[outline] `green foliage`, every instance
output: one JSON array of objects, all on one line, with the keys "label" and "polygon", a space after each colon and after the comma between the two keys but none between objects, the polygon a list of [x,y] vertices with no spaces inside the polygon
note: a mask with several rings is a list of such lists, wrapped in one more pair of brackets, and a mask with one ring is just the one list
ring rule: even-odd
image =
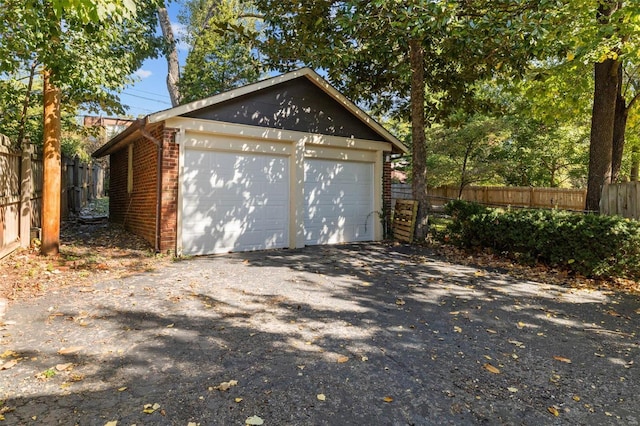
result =
[{"label": "green foliage", "polygon": [[611,216],[588,215],[554,210],[505,210],[487,208],[477,204],[455,201],[446,206],[447,213],[451,215],[453,220],[448,229],[449,235],[453,243],[466,247],[481,246],[509,254],[521,261],[529,263],[538,262],[554,267],[561,267],[586,276],[595,277],[617,277],[640,278],[640,223],[619,217]]},{"label": "green foliage", "polygon": [[155,35],[157,1],[142,1],[128,0],[91,2],[86,0],[62,1],[36,0],[27,2],[12,1],[0,7],[0,18],[4,25],[0,45],[0,75],[23,73],[34,61],[41,69],[46,68],[52,72],[52,82],[62,89],[63,96],[62,103],[83,104],[86,109],[93,110],[102,109],[108,112],[119,113],[123,112],[116,93],[129,81],[129,77],[141,64],[145,58],[156,55],[161,45],[161,39]]},{"label": "green foliage", "polygon": [[256,81],[260,76],[261,65],[254,53],[254,37],[257,33],[255,19],[244,14],[251,7],[245,2],[234,0],[219,1],[215,0],[191,0],[186,3],[186,10],[181,17],[187,31],[186,40],[191,47],[180,79],[179,86],[183,103],[199,99]]},{"label": "green foliage", "polygon": [[[42,143],[42,89],[41,72],[46,69],[51,73],[51,82],[61,89],[62,140],[61,149],[65,155],[87,157],[85,134],[75,117],[80,106],[87,111],[101,111],[117,114],[125,113],[117,94],[131,79],[130,75],[139,67],[145,58],[156,55],[161,45],[161,39],[155,35],[156,19],[156,8],[160,0],[145,1],[137,0],[73,0],[69,1],[51,0],[34,0],[25,2],[15,1],[4,2],[0,11],[0,18],[3,23],[2,37],[0,37],[0,131],[17,143],[21,132],[35,144]],[[29,94],[28,81],[32,66],[36,71],[34,84]],[[22,130],[23,106],[28,97],[28,106]]]},{"label": "green foliage", "polygon": [[503,162],[501,155],[501,147],[506,141],[509,136],[509,130],[502,120],[477,115],[468,118],[462,114],[457,120],[449,120],[449,126],[436,125],[427,130],[428,151],[427,166],[431,173],[429,183],[434,186],[447,185],[454,185],[460,188],[479,183],[488,184],[499,182],[498,172]]},{"label": "green foliage", "polygon": [[[0,80],[0,133],[8,137],[17,148],[24,101],[27,90],[27,80],[13,77],[8,77]],[[77,120],[77,108],[72,103],[66,103],[61,106],[61,123],[62,127],[61,150],[64,155],[71,158],[77,156],[86,161],[89,160],[90,150],[88,138],[95,129],[87,129]],[[42,146],[43,125],[42,118],[42,81],[37,77],[33,85],[25,121],[24,135],[36,146]]]}]

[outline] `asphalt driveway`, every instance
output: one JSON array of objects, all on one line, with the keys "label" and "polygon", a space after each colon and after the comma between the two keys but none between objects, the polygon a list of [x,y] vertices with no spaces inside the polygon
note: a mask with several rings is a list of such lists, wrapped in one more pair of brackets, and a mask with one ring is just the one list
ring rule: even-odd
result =
[{"label": "asphalt driveway", "polygon": [[183,260],[164,269],[123,279],[64,289],[40,298],[8,306],[0,342],[0,408],[5,424],[124,425],[240,425],[249,424],[282,425],[572,424],[640,424],[640,358],[640,298],[633,296],[600,291],[571,289],[543,283],[515,279],[498,271],[487,271],[443,262],[426,249],[378,244],[365,244],[236,254]]}]

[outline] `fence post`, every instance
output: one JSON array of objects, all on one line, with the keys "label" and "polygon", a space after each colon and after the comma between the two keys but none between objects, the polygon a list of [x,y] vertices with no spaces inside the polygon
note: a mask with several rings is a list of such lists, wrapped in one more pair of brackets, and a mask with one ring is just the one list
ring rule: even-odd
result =
[{"label": "fence post", "polygon": [[20,207],[19,230],[20,243],[21,247],[29,247],[31,242],[31,197],[33,190],[33,176],[31,163],[32,147],[31,143],[25,143],[23,147],[21,158],[20,179]]},{"label": "fence post", "polygon": [[535,189],[532,185],[530,188],[529,195],[529,200],[528,207],[534,207],[534,193]]}]

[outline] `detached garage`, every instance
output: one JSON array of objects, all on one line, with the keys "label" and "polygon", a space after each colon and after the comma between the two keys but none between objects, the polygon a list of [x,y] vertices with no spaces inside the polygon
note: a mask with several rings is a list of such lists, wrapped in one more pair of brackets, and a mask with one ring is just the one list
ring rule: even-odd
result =
[{"label": "detached garage", "polygon": [[390,197],[390,175],[389,154],[407,152],[403,144],[311,70],[306,68],[153,114],[137,121],[94,153],[94,157],[110,156],[110,220],[143,237],[159,251],[174,251],[178,254],[196,255],[279,248],[294,248],[309,245],[378,240],[383,237],[383,226],[379,216],[387,210]]}]

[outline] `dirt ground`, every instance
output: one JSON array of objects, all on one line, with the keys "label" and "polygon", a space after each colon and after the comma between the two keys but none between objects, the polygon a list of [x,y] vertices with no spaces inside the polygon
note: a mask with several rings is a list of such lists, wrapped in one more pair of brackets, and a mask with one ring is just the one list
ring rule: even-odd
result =
[{"label": "dirt ground", "polygon": [[84,223],[76,218],[75,220],[63,222],[61,229],[60,255],[48,257],[41,256],[37,245],[29,249],[19,250],[0,260],[0,299],[16,300],[25,299],[44,294],[49,291],[69,286],[89,285],[94,282],[112,279],[155,269],[172,261],[171,256],[155,254],[144,240],[127,232],[120,226],[108,223],[106,219]]},{"label": "dirt ground", "polygon": [[[354,244],[200,257],[176,262],[147,263],[148,251],[120,251],[121,259],[110,265],[105,257],[91,264],[108,268],[76,267],[68,270],[92,273],[78,285],[45,280],[39,296],[11,301],[0,329],[0,415],[8,425],[126,425],[429,425],[438,424],[527,425],[639,425],[640,297],[606,289],[576,288],[526,276],[514,277],[512,268],[471,266],[450,262],[430,248],[389,244]],[[114,248],[104,242],[87,250],[100,257],[101,246]]]}]

